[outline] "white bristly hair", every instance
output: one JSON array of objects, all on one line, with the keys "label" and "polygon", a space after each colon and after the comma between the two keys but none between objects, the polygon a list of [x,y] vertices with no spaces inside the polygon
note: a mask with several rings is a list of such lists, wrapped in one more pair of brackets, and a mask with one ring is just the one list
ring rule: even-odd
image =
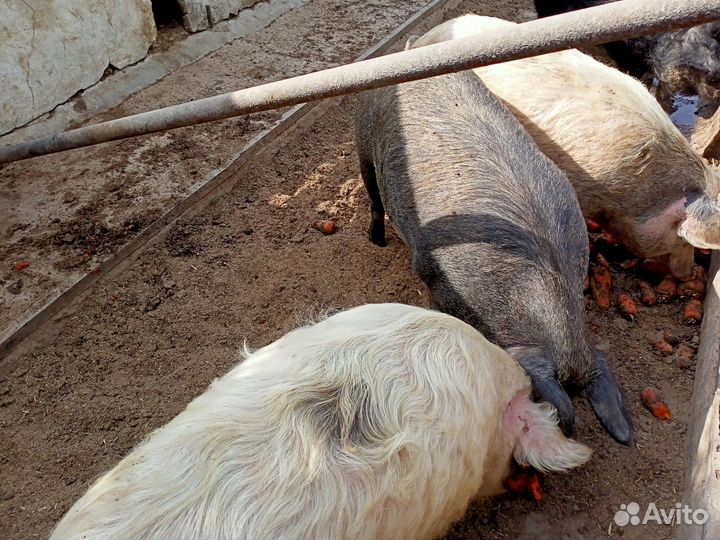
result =
[{"label": "white bristly hair", "polygon": [[188,405],[185,411],[150,436],[88,490],[65,515],[53,532],[52,539],[196,539],[219,540],[302,538],[430,538],[440,535],[463,514],[472,497],[499,493],[513,455],[542,469],[564,470],[588,461],[590,449],[561,435],[552,408],[529,402],[530,382],[515,360],[465,323],[438,312],[397,304],[377,304],[357,307],[294,331],[252,354]]}]

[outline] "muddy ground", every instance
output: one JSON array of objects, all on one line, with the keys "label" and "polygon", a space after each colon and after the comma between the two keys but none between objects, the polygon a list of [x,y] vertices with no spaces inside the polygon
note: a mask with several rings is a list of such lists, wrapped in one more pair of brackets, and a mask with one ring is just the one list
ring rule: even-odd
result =
[{"label": "muddy ground", "polygon": [[[351,121],[354,100],[349,97],[333,107],[307,131],[288,133],[276,154],[241,171],[235,188],[192,216],[184,217],[162,236],[64,310],[53,322],[27,340],[0,365],[0,538],[42,538],[96,477],[113,465],[151,431],[167,422],[238,360],[237,350],[245,338],[252,347],[264,346],[323,308],[343,308],[365,303],[394,301],[428,306],[426,289],[411,272],[408,251],[390,228],[388,248],[379,248],[366,241],[368,209],[357,167]],[[627,394],[636,426],[637,447],[624,449],[604,434],[584,401],[579,397],[579,437],[596,450],[590,464],[570,474],[546,476],[543,499],[538,505],[514,495],[501,496],[472,507],[447,538],[596,538],[600,537],[671,538],[673,527],[658,525],[618,528],[611,521],[620,504],[632,502],[671,509],[681,497],[687,414],[694,370],[675,368],[672,357],[657,356],[647,341],[658,330],[672,330],[688,343],[697,344],[698,328],[679,324],[680,304],[641,308],[636,322],[626,321],[613,310],[601,312],[588,301],[589,324],[599,346],[605,350]],[[640,404],[639,391],[650,384],[662,389],[674,417],[665,423],[651,417]],[[486,13],[513,18],[528,6],[521,1],[488,5]],[[316,220],[330,217],[338,218],[338,233],[326,237],[311,226]],[[616,274],[616,289],[636,292],[636,275]],[[155,153],[158,171],[173,166],[167,152]],[[127,142],[114,146],[120,156],[133,153]],[[150,211],[140,203],[132,206],[140,216]],[[119,164],[113,160],[107,165],[111,173]],[[166,142],[173,149],[178,141],[174,137]],[[279,29],[278,35],[286,36],[290,28]]]}]

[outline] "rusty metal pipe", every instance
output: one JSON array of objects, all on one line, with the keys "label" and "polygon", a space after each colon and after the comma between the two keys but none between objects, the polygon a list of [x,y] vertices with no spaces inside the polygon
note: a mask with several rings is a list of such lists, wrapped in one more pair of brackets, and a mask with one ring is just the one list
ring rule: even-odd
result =
[{"label": "rusty metal pipe", "polygon": [[651,3],[646,0],[624,0],[617,2],[534,21],[485,35],[473,36],[354,63],[173,106],[83,127],[23,143],[0,148],[0,163],[14,161],[75,148],[233,117],[439,75],[580,46],[605,42],[694,25],[720,19],[720,0],[659,0]]}]

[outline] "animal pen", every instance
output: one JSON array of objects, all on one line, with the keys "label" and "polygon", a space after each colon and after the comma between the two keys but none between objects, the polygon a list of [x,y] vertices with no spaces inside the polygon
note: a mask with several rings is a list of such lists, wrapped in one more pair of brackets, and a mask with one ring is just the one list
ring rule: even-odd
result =
[{"label": "animal pen", "polygon": [[[224,196],[237,201],[235,190],[241,190],[243,203],[252,207],[256,196],[242,189],[265,190],[262,179],[242,188],[242,180],[263,169],[266,180],[277,158],[286,167],[294,162],[290,156],[276,158],[293,137],[316,136],[325,116],[334,112],[345,102],[341,96],[365,90],[473,68],[484,65],[703,23],[720,19],[720,3],[715,0],[663,1],[650,5],[639,0],[626,0],[592,9],[524,23],[511,30],[487,36],[471,37],[398,53],[408,36],[431,27],[461,5],[461,0],[434,0],[351,64],[79,128],[28,142],[0,147],[0,163],[8,163],[78,148],[290,106],[276,125],[249,140],[235,158],[195,190],[184,197],[123,246],[25,320],[0,343],[0,380],[12,387],[32,352],[34,336],[44,334],[44,342],[65,332],[62,327],[70,318],[77,319],[81,303],[101,291],[105,294],[118,284],[122,273],[146,265],[161,244],[174,241],[179,226],[187,228],[199,214],[232,209],[234,205],[221,203]],[[694,381],[687,419],[683,504],[708,511],[709,520],[701,525],[685,525],[677,529],[676,538],[720,538],[720,310],[718,294],[720,257],[714,252],[710,265],[704,316],[701,327]],[[392,301],[417,301],[412,284],[409,289],[403,285],[397,289]],[[341,266],[346,260],[337,244],[333,249],[320,251]],[[263,279],[255,275],[245,286],[260,287]],[[367,299],[361,295],[349,296],[342,301],[351,303]],[[387,268],[397,272],[397,260],[386,259]],[[285,200],[273,203],[277,209],[284,208]],[[383,289],[368,300],[382,299]],[[347,225],[356,236],[361,227]],[[254,311],[256,325],[265,321]],[[282,284],[278,298],[288,293]],[[305,187],[298,185],[294,195],[301,193]],[[340,131],[348,127],[348,121],[342,121]],[[280,235],[276,240],[296,242]],[[279,226],[284,216],[275,214]],[[250,274],[263,272],[257,267]],[[243,231],[253,229],[245,223]],[[600,315],[593,320],[601,325]],[[333,126],[324,126],[332,134]],[[626,327],[616,327],[618,333]]]}]

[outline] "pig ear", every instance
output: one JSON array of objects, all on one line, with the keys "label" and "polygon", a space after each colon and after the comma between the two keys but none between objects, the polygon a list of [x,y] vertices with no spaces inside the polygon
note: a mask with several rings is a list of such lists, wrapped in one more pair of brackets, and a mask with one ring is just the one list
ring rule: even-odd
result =
[{"label": "pig ear", "polygon": [[531,401],[526,397],[516,396],[511,402],[506,411],[503,420],[505,430],[515,439],[514,457],[521,465],[530,465],[543,472],[554,471],[564,471],[582,465],[588,461],[592,452],[587,446],[565,436],[558,427],[558,419],[556,411],[553,406],[548,403],[536,403]]},{"label": "pig ear", "polygon": [[633,445],[633,431],[631,419],[623,396],[613,376],[607,361],[601,352],[595,350],[593,352],[597,374],[593,380],[586,386],[585,394],[601,424],[609,434],[619,442],[627,446]]},{"label": "pig ear", "polygon": [[541,357],[532,357],[519,360],[519,362],[527,373],[531,380],[534,392],[536,398],[547,402],[553,405],[557,411],[560,427],[565,434],[569,436],[573,436],[575,429],[575,411],[571,400],[565,390],[555,378],[555,373],[549,361]]}]

